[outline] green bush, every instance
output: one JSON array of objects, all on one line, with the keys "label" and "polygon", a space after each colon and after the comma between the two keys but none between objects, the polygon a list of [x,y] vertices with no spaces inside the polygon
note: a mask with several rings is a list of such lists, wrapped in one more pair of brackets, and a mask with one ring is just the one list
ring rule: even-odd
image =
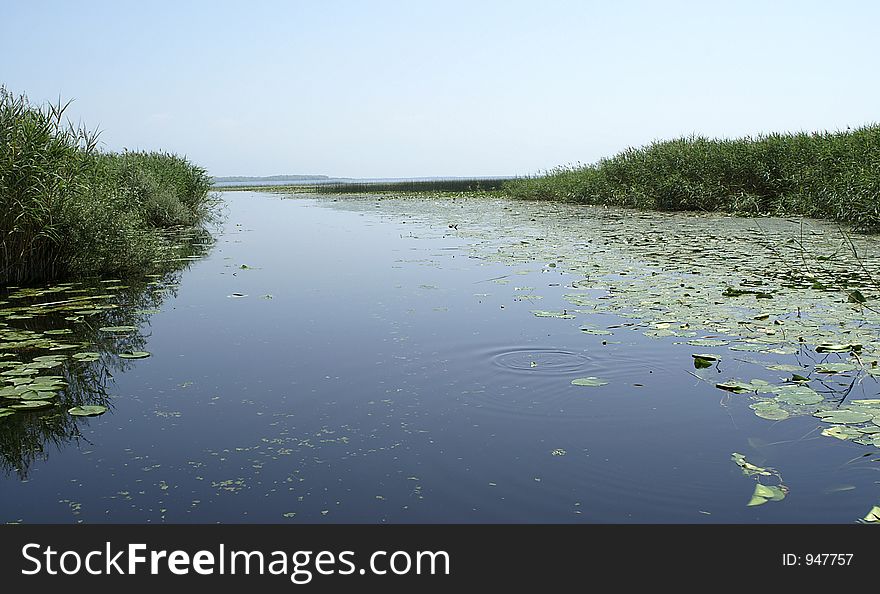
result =
[{"label": "green bush", "polygon": [[720,211],[760,214],[796,214],[845,222],[865,231],[880,231],[880,126],[872,125],[848,131],[767,135],[733,140],[692,137],[656,142],[641,148],[632,148],[588,166],[559,167],[542,176],[507,182],[505,189],[512,195],[523,198],[549,199],[650,209]]},{"label": "green bush", "polygon": [[167,231],[177,227],[198,225],[207,214],[210,179],[205,170],[176,155],[153,152],[102,153],[97,150],[97,134],[65,123],[63,115],[67,105],[31,106],[24,96],[14,96],[0,86],[0,285],[36,283],[79,276],[128,275],[152,271],[167,245]]}]

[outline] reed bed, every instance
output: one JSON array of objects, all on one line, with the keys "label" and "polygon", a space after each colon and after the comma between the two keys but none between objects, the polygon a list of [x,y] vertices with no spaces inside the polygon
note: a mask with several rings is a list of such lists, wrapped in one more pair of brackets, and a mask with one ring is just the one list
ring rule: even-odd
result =
[{"label": "reed bed", "polygon": [[128,275],[153,271],[168,246],[168,230],[198,224],[208,213],[208,193],[211,183],[205,170],[174,154],[159,152],[108,153],[97,150],[98,133],[69,124],[64,116],[68,104],[33,106],[24,95],[16,96],[0,86],[0,286],[31,284],[83,276]]},{"label": "reed bed", "polygon": [[560,200],[592,204],[632,207],[645,209],[715,211],[780,215],[798,215],[842,221],[862,231],[880,231],[880,125],[872,125],[844,131],[764,135],[737,139],[711,139],[695,136],[656,142],[640,148],[631,148],[591,165],[561,166],[540,176],[506,182],[505,190],[519,198]]}]

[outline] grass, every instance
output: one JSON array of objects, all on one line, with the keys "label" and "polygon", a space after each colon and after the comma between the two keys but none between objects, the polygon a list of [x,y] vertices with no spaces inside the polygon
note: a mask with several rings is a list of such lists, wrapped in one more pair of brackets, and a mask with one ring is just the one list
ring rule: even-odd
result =
[{"label": "grass", "polygon": [[513,196],[522,198],[563,200],[588,204],[607,205],[663,210],[723,211],[729,212],[780,215],[801,215],[845,222],[862,231],[880,231],[880,126],[872,125],[846,131],[766,135],[736,139],[711,139],[694,136],[667,141],[659,141],[640,148],[630,148],[614,156],[586,166],[561,166],[538,177],[508,181],[504,188]]},{"label": "grass", "polygon": [[75,277],[111,275],[125,276],[154,271],[170,247],[169,233],[173,230],[198,224],[208,214],[208,193],[211,183],[206,171],[182,157],[167,153],[147,152],[108,153],[97,150],[97,133],[67,124],[64,115],[67,105],[32,106],[25,96],[15,96],[0,86],[0,286],[41,283]]}]

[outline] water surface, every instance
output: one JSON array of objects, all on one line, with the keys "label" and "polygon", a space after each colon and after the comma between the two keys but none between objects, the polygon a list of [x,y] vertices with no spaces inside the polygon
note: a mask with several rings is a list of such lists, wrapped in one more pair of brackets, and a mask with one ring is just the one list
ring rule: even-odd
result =
[{"label": "water surface", "polygon": [[[102,416],[72,419],[60,409],[15,414],[44,415],[41,453],[8,432],[1,449],[7,469],[0,488],[2,519],[8,522],[639,522],[854,522],[880,501],[877,447],[820,434],[832,425],[811,414],[880,393],[870,368],[875,319],[825,281],[827,290],[810,289],[790,268],[803,269],[805,245],[828,255],[841,244],[833,226],[818,223],[652,214],[487,199],[321,198],[241,192],[224,194],[227,215],[212,250],[162,287],[127,289],[156,298],[149,304],[130,296],[118,311],[138,311],[136,344],[122,349],[114,338],[76,350],[99,352],[97,387],[79,386],[83,403],[99,396],[111,409]],[[784,421],[760,418],[750,406],[774,395],[720,391],[714,384],[736,378],[783,385],[793,372],[766,368],[777,363],[801,370],[824,400],[819,408],[788,407]],[[815,374],[816,364],[853,361],[849,352],[817,354],[814,345],[841,334],[861,343],[858,371]],[[747,507],[757,482],[785,485],[786,499]],[[867,270],[852,266],[852,286],[867,287],[875,238],[858,238]],[[749,477],[730,457],[734,451],[773,474]],[[694,369],[692,354],[712,352],[721,358],[707,369]],[[149,351],[150,358],[122,361],[115,355],[123,349]],[[586,376],[607,384],[590,388],[570,384]],[[809,272],[813,279],[840,276],[819,266]],[[756,292],[722,298],[727,285]],[[27,327],[28,320],[6,319],[8,327]],[[842,247],[833,260],[849,257]]]}]

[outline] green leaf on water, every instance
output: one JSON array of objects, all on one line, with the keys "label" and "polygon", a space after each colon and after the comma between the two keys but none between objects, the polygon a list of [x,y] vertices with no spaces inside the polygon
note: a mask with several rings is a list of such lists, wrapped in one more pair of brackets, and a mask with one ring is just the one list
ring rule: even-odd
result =
[{"label": "green leaf on water", "polygon": [[23,401],[19,403],[10,405],[9,408],[20,410],[35,410],[49,407],[54,406],[52,402],[40,400],[29,400],[27,401]]},{"label": "green leaf on water", "polygon": [[5,408],[0,408],[0,418],[8,417],[9,416],[14,415],[16,411],[14,409],[3,407]]},{"label": "green leaf on water", "polygon": [[696,339],[689,340],[685,343],[692,346],[725,346],[729,344],[729,340],[706,338]]},{"label": "green leaf on water", "polygon": [[744,475],[749,476],[753,476],[757,475],[768,476],[773,475],[768,469],[757,466],[747,461],[744,455],[739,453],[733,452],[731,458],[742,470]]},{"label": "green leaf on water", "polygon": [[118,355],[120,358],[129,359],[140,359],[150,357],[151,353],[143,351],[132,351],[130,352],[123,352]]},{"label": "green leaf on water", "polygon": [[867,300],[863,294],[857,289],[847,291],[848,295],[848,302],[853,303],[865,303]]},{"label": "green leaf on water", "polygon": [[815,365],[815,371],[819,373],[828,374],[832,374],[841,373],[854,370],[858,366],[848,363],[823,363]]},{"label": "green leaf on water", "polygon": [[750,506],[754,506],[761,505],[769,501],[780,501],[785,498],[786,491],[781,487],[768,486],[760,484],[756,484],[752,497],[747,505]]},{"label": "green leaf on water", "polygon": [[609,382],[596,377],[590,376],[589,377],[577,378],[571,381],[572,385],[580,386],[595,387],[603,386],[608,384]]},{"label": "green leaf on water", "polygon": [[813,414],[815,416],[826,422],[838,424],[854,424],[867,422],[873,419],[872,415],[862,412],[850,410],[844,410],[825,411],[820,411]]},{"label": "green leaf on water", "polygon": [[84,405],[75,407],[69,409],[68,413],[73,416],[96,416],[105,413],[108,409],[108,407],[101,405]]},{"label": "green leaf on water", "polygon": [[779,393],[777,400],[784,403],[794,405],[810,405],[822,402],[824,398],[809,387],[802,385],[786,385],[774,388],[774,392]]},{"label": "green leaf on water", "polygon": [[532,310],[533,315],[537,317],[548,317],[566,319],[572,319],[576,317],[574,314],[570,314],[565,310],[560,312],[556,311]]},{"label": "green leaf on water", "polygon": [[860,352],[862,348],[862,345],[857,343],[832,343],[828,344],[821,344],[816,347],[816,351],[820,353],[845,352]]},{"label": "green leaf on water", "polygon": [[826,436],[833,437],[842,440],[847,440],[859,438],[863,435],[862,432],[857,429],[851,427],[840,425],[836,425],[829,428],[823,429],[821,433]]},{"label": "green leaf on water", "polygon": [[54,392],[44,391],[35,391],[31,390],[22,393],[20,397],[21,401],[42,400],[50,400],[58,395]]},{"label": "green leaf on water", "polygon": [[750,408],[753,409],[756,416],[769,420],[777,421],[789,418],[790,414],[774,402],[763,401],[750,405]]},{"label": "green leaf on water", "polygon": [[731,380],[715,384],[715,387],[727,391],[738,393],[754,392],[758,390],[759,386],[749,383],[736,380]]},{"label": "green leaf on water", "polygon": [[797,372],[802,370],[803,366],[784,364],[773,364],[765,366],[767,369],[772,370],[791,372]]},{"label": "green leaf on water", "polygon": [[865,523],[880,523],[880,506],[874,506],[866,515],[861,521]]},{"label": "green leaf on water", "polygon": [[137,331],[138,328],[134,326],[108,326],[99,328],[100,331],[110,333],[127,333]]},{"label": "green leaf on water", "polygon": [[580,331],[586,334],[595,335],[613,335],[612,331],[596,328],[589,326],[585,325],[580,327]]}]

